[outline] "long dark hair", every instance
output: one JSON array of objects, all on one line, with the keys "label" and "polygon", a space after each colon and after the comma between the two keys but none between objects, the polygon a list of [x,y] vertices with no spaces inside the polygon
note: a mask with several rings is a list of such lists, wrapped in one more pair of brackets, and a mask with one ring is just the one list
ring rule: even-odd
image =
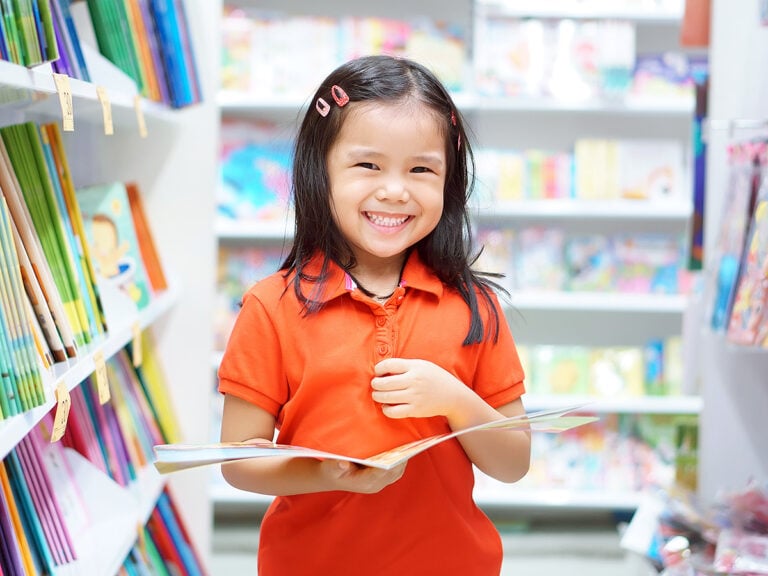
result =
[{"label": "long dark hair", "polygon": [[[461,116],[444,86],[427,68],[411,60],[381,55],[358,58],[341,65],[324,80],[316,92],[302,121],[294,147],[292,186],[295,215],[294,241],[290,252],[281,266],[287,275],[294,271],[293,287],[307,314],[322,308],[321,294],[330,263],[334,262],[345,270],[351,270],[355,264],[352,250],[336,225],[331,211],[330,186],[326,163],[327,156],[340,131],[349,109],[335,104],[331,90],[334,85],[342,86],[351,103],[376,101],[389,102],[416,99],[434,111],[436,118],[443,119],[447,165],[443,212],[435,229],[414,246],[424,264],[430,268],[444,284],[457,290],[469,307],[471,315],[470,327],[464,345],[481,342],[487,334],[498,338],[499,316],[491,298],[490,287],[499,288],[486,274],[473,271],[471,266],[477,256],[471,256],[472,234],[467,206],[474,183],[474,158]],[[304,267],[318,251],[324,255],[319,274],[309,274]],[[478,308],[478,292],[490,311],[491,325],[485,329]],[[304,294],[301,284],[302,279],[315,283],[311,295]],[[329,108],[325,116],[315,107],[319,101],[321,110],[328,104]]]}]

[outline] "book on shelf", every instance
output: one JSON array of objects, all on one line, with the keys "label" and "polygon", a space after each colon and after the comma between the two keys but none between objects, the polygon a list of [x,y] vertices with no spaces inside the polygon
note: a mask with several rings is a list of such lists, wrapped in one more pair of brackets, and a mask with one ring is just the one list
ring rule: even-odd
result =
[{"label": "book on shelf", "polygon": [[59,58],[52,62],[52,68],[54,72],[67,75],[88,82],[90,77],[81,47],[79,34],[75,26],[70,10],[70,0],[50,0],[54,33],[58,48]]},{"label": "book on shelf", "polygon": [[36,332],[35,326],[31,319],[30,309],[24,290],[10,228],[10,215],[3,198],[0,210],[0,324],[2,331],[0,338],[0,365],[2,369],[2,389],[0,395],[0,417],[7,417],[30,409],[44,402],[43,386],[37,359],[42,336]]},{"label": "book on shelf", "polygon": [[46,141],[42,129],[32,122],[0,128],[0,132],[12,169],[15,174],[34,229],[34,233],[39,239],[43,254],[50,268],[54,283],[64,305],[64,311],[74,334],[75,345],[82,345],[91,341],[96,336],[90,329],[98,322],[88,315],[94,313],[87,301],[88,293],[84,284],[87,280],[76,258],[77,250],[74,243],[71,218],[60,200],[58,178],[51,170],[51,166],[47,159]]},{"label": "book on shelf", "polygon": [[139,310],[145,309],[151,300],[152,294],[133,219],[127,190],[124,183],[114,182],[77,189],[76,196],[82,213],[87,240],[95,265],[97,277],[97,284],[105,289],[117,289],[130,299]]},{"label": "book on shelf", "polygon": [[758,180],[752,155],[748,147],[734,145],[729,152],[728,181],[717,233],[717,240],[713,247],[712,266],[713,272],[708,279],[708,314],[710,327],[716,331],[726,331],[729,320],[738,279],[741,259],[746,243],[749,223],[754,206]]},{"label": "book on shelf", "polygon": [[40,240],[35,230],[30,212],[21,192],[19,183],[10,161],[4,142],[0,138],[0,188],[7,202],[12,218],[12,229],[25,289],[44,334],[49,350],[55,361],[60,361],[76,355],[76,346],[74,333],[65,309],[63,300],[57,289]]},{"label": "book on shelf", "polygon": [[764,170],[762,182],[758,192],[747,235],[747,240],[742,256],[734,299],[727,328],[727,339],[737,344],[768,348],[768,314],[766,310],[768,303],[768,170]]},{"label": "book on shelf", "polygon": [[302,457],[343,460],[362,465],[383,469],[391,469],[430,448],[464,434],[486,430],[526,430],[555,433],[561,432],[596,421],[597,417],[587,416],[566,416],[567,413],[579,410],[580,405],[567,408],[537,412],[502,419],[462,429],[417,440],[368,457],[359,457],[332,453],[307,447],[278,444],[266,441],[242,442],[229,442],[199,445],[173,444],[162,444],[154,447],[155,454],[154,465],[161,473],[169,473],[190,468],[245,459],[278,456]]},{"label": "book on shelf", "polygon": [[29,67],[53,61],[59,58],[59,52],[54,27],[54,23],[49,0],[42,1],[34,0],[17,0],[13,2],[5,0],[0,7],[0,55],[3,59],[20,65]]},{"label": "book on shelf", "polygon": [[169,287],[161,260],[144,207],[139,185],[133,182],[127,182],[126,188],[140,254],[144,262],[151,288],[155,293],[164,291]]},{"label": "book on shelf", "polygon": [[140,93],[153,101],[162,102],[175,108],[181,108],[201,101],[202,97],[199,83],[198,72],[189,33],[187,19],[183,2],[171,0],[87,0],[87,11],[99,51],[116,66],[134,80]]}]

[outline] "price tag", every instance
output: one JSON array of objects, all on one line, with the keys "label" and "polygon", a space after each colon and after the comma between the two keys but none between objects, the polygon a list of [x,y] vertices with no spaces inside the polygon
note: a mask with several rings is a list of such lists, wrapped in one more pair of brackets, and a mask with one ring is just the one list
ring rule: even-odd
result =
[{"label": "price tag", "polygon": [[71,400],[68,388],[64,382],[59,382],[56,387],[55,392],[56,402],[57,402],[52,433],[51,434],[51,442],[57,442],[62,438],[65,432],[71,405]]},{"label": "price tag", "polygon": [[58,95],[62,113],[62,127],[63,131],[74,131],[74,122],[72,96],[70,87],[69,78],[66,74],[53,73],[54,81]]},{"label": "price tag", "polygon": [[142,138],[147,138],[147,129],[142,107],[141,95],[136,95],[134,98],[134,107],[138,123],[139,133]]},{"label": "price tag", "polygon": [[137,368],[141,366],[143,358],[142,351],[142,334],[141,327],[137,321],[133,326],[132,358],[133,366]]},{"label": "price tag", "polygon": [[105,88],[97,85],[96,90],[98,98],[102,107],[102,111],[105,135],[113,135],[114,131],[111,107],[111,102]]},{"label": "price tag", "polygon": [[95,380],[100,404],[105,404],[109,401],[111,397],[106,366],[103,352],[99,350],[95,352],[93,358],[95,366]]}]

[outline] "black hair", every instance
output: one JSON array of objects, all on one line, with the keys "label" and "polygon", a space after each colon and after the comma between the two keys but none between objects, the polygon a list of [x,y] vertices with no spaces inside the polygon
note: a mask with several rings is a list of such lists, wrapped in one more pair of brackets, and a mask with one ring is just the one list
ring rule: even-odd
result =
[{"label": "black hair", "polygon": [[[421,64],[408,59],[382,55],[359,57],[338,67],[319,86],[300,125],[293,152],[292,195],[295,212],[295,227],[292,248],[280,268],[288,274],[294,272],[293,287],[307,314],[322,308],[321,294],[330,263],[334,262],[345,270],[351,270],[355,264],[353,252],[338,228],[332,215],[329,178],[326,163],[327,156],[339,133],[349,108],[336,105],[331,91],[333,86],[340,86],[348,96],[350,103],[378,101],[391,103],[413,98],[433,110],[437,119],[443,119],[447,165],[442,214],[436,228],[414,246],[422,261],[444,284],[457,290],[469,307],[471,319],[464,345],[482,342],[487,333],[497,340],[500,319],[491,297],[491,287],[501,288],[488,277],[499,275],[476,272],[470,267],[478,257],[471,255],[472,233],[468,210],[468,200],[474,185],[474,158],[462,118],[447,90],[434,74]],[[314,275],[307,273],[305,266],[318,251],[324,255],[320,272]],[[491,325],[484,328],[478,305],[478,293],[490,312]],[[302,279],[315,283],[311,295],[304,294],[301,284]]]}]

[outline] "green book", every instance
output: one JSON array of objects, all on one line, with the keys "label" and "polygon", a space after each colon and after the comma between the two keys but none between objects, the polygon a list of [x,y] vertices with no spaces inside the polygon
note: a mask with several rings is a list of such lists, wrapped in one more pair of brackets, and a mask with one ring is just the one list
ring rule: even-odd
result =
[{"label": "green book", "polygon": [[46,258],[49,263],[54,280],[64,305],[65,311],[74,333],[76,345],[81,345],[91,341],[83,300],[74,273],[74,259],[71,248],[67,242],[60,214],[56,206],[49,174],[43,156],[39,133],[36,125],[31,122],[0,128],[0,134],[4,140],[11,163],[19,181],[24,199],[28,207],[36,232],[39,237]]}]

